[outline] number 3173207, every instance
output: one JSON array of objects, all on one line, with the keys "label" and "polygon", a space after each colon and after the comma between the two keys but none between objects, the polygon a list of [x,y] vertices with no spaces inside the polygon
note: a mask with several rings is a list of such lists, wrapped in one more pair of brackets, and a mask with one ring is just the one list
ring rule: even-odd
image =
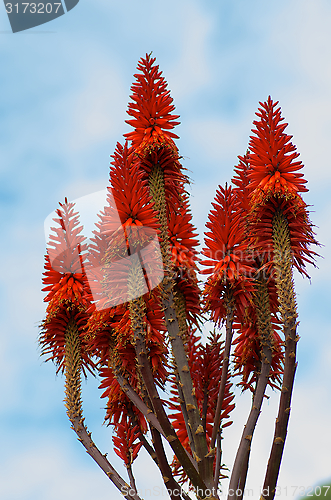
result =
[{"label": "number 3173207", "polygon": [[60,3],[45,3],[47,4],[41,3],[25,3],[19,4],[5,3],[7,14],[15,13],[19,13],[26,14],[24,13],[41,14],[45,13],[49,14],[54,12],[56,15],[58,11],[62,4]]}]

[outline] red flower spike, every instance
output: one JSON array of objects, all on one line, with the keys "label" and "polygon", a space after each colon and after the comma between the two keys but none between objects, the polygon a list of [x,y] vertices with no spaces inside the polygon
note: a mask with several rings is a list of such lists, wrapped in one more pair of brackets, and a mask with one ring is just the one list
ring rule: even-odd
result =
[{"label": "red flower spike", "polygon": [[238,203],[238,207],[240,211],[241,210],[243,218],[244,216],[245,218],[250,210],[251,203],[250,202],[251,185],[249,177],[249,173],[251,169],[249,162],[249,153],[243,156],[238,156],[239,161],[238,165],[233,168],[236,174],[231,181],[234,186],[233,191],[237,193]]},{"label": "red flower spike", "polygon": [[[107,406],[107,411],[105,419],[112,423],[116,424],[123,418],[128,416],[128,406],[132,406],[130,401],[120,387],[114,375],[111,367],[114,359],[121,368],[121,372],[139,395],[140,393],[140,385],[132,331],[127,303],[112,309],[94,312],[89,321],[90,347],[92,353],[99,358],[100,370],[102,381],[100,388],[105,389],[101,397],[108,399]],[[155,291],[150,297],[146,297],[146,344],[156,384],[163,388],[168,375],[167,368],[168,352],[164,337],[165,326],[163,312],[160,306],[160,299]],[[145,417],[137,410],[133,409],[140,424],[142,432],[147,432]]]},{"label": "red flower spike", "polygon": [[[241,376],[241,382],[237,385],[242,387],[243,392],[248,389],[254,393],[256,386],[257,376],[261,366],[261,345],[258,334],[255,316],[253,310],[250,316],[253,320],[245,325],[235,324],[234,327],[239,333],[233,344],[237,346],[234,351],[235,369],[235,375]],[[282,347],[282,343],[277,331],[279,327],[277,319],[273,313],[271,319],[273,326],[273,348],[272,359],[268,382],[269,386],[275,389],[280,389],[281,381],[281,376],[283,372],[284,354]]]},{"label": "red flower spike", "polygon": [[[117,425],[121,420],[128,417],[128,408],[131,404],[115,378],[111,367],[114,359],[133,388],[140,394],[140,385],[137,373],[136,359],[128,307],[128,303],[123,303],[123,292],[127,286],[127,276],[125,266],[128,257],[144,247],[144,263],[147,269],[150,262],[146,262],[146,250],[150,245],[150,237],[159,234],[159,224],[148,191],[148,182],[134,160],[134,150],[127,143],[123,146],[118,143],[113,158],[110,171],[110,186],[108,190],[107,205],[99,216],[100,222],[96,224],[98,230],[94,232],[89,258],[89,272],[95,275],[93,286],[93,295],[99,310],[94,310],[88,324],[88,334],[91,352],[98,358],[103,381],[100,387],[105,389],[102,396],[108,398],[106,420]],[[160,305],[161,301],[158,290],[154,290],[144,296],[146,307],[146,343],[156,384],[163,387],[167,376],[167,359],[168,353],[164,338],[165,325],[163,312]],[[142,431],[146,433],[146,422],[144,416],[137,410],[136,416],[141,425]],[[109,307],[109,298],[113,299],[117,295],[119,300],[118,305]],[[120,258],[124,265],[118,268],[113,266]]]},{"label": "red flower spike", "polygon": [[203,249],[202,254],[209,259],[200,262],[209,268],[200,272],[211,275],[205,285],[204,295],[206,302],[206,309],[211,311],[213,320],[220,325],[226,314],[226,309],[222,299],[227,289],[232,291],[236,304],[236,311],[239,316],[239,321],[245,322],[245,312],[251,300],[251,294],[253,289],[251,276],[255,273],[255,269],[251,266],[251,260],[247,252],[247,246],[244,236],[243,216],[236,190],[226,186],[225,188],[219,187],[213,205],[214,209],[209,213],[209,221],[206,225],[210,231],[206,233],[205,243],[207,248]]},{"label": "red flower spike", "polygon": [[58,219],[53,219],[57,226],[50,229],[56,234],[50,234],[50,240],[48,244],[47,250],[53,269],[62,274],[71,273],[71,274],[82,273],[82,254],[86,248],[82,243],[86,239],[80,234],[83,226],[79,226],[79,217],[77,212],[74,212],[74,203],[68,203],[66,199],[64,204],[59,203],[60,208],[55,211],[59,217]]},{"label": "red flower spike", "polygon": [[290,141],[291,137],[283,133],[287,125],[282,122],[280,107],[277,108],[278,102],[274,103],[270,97],[267,102],[262,103],[258,113],[256,113],[260,120],[254,122],[256,129],[250,141],[250,147],[251,151],[248,156],[250,166],[247,175],[250,180],[251,198],[251,207],[249,215],[250,241],[252,248],[262,255],[264,262],[273,260],[273,243],[272,236],[273,218],[277,211],[281,211],[287,219],[289,227],[293,263],[300,273],[308,276],[305,267],[307,262],[314,265],[314,258],[319,255],[310,249],[311,245],[319,245],[314,236],[308,213],[307,206],[302,199],[299,192],[307,191],[303,174],[298,172],[303,166],[301,161],[293,161],[299,156],[294,145]]},{"label": "red flower spike", "polygon": [[254,135],[250,137],[249,150],[250,148],[249,159],[251,170],[248,175],[251,181],[251,189],[255,191],[254,196],[255,204],[272,196],[279,196],[288,198],[294,197],[300,192],[308,191],[305,185],[307,181],[303,179],[303,174],[298,172],[303,166],[301,161],[295,161],[299,155],[296,151],[296,147],[290,141],[292,137],[284,133],[287,123],[280,123],[284,120],[281,116],[281,109],[277,106],[279,101],[273,102],[269,95],[268,102],[260,103],[261,107],[256,115],[261,119],[253,122],[257,129],[252,130]]},{"label": "red flower spike", "polygon": [[50,234],[50,241],[45,258],[45,268],[43,283],[47,285],[42,291],[49,291],[44,300],[49,303],[46,310],[46,318],[42,324],[42,332],[40,336],[40,343],[43,354],[49,355],[48,359],[52,359],[58,367],[57,371],[64,371],[65,351],[65,332],[70,321],[75,321],[78,327],[81,343],[82,370],[86,375],[86,369],[92,372],[95,366],[88,353],[86,339],[86,326],[88,318],[87,310],[90,306],[89,297],[91,293],[84,269],[85,256],[82,252],[85,250],[84,237],[80,234],[83,226],[79,226],[78,214],[74,210],[74,204],[65,201],[64,205],[60,203],[60,207],[57,211],[58,219],[53,220],[58,225],[52,228],[54,234]]},{"label": "red flower spike", "polygon": [[[150,288],[158,283],[157,278],[162,271],[162,262],[155,245],[159,244],[155,238],[159,232],[159,224],[153,203],[149,195],[147,180],[142,178],[141,174],[133,163],[133,149],[129,147],[127,143],[123,146],[118,143],[113,157],[112,166],[110,170],[110,181],[111,185],[108,189],[107,204],[103,211],[99,216],[100,222],[96,224],[98,230],[92,240],[88,271],[89,277],[98,309],[110,307],[128,301],[127,273],[130,265],[128,257],[139,250],[144,249],[144,261]],[[117,265],[120,259],[123,259],[121,265]]]},{"label": "red flower spike", "polygon": [[146,53],[146,58],[141,58],[137,67],[139,73],[135,74],[136,82],[131,86],[132,93],[131,98],[133,102],[129,104],[127,113],[133,118],[125,121],[130,125],[136,129],[132,132],[125,134],[135,148],[142,149],[147,146],[153,144],[163,145],[171,142],[179,136],[169,131],[180,123],[176,121],[180,116],[171,114],[174,110],[173,99],[169,96],[170,92],[167,88],[167,84],[158,65],[154,64],[156,60]]},{"label": "red flower spike", "polygon": [[142,180],[142,174],[138,171],[137,166],[133,162],[133,157],[134,151],[132,147],[128,147],[127,143],[123,146],[117,143],[110,172],[110,180],[111,186],[109,189],[108,204],[100,226],[101,232],[109,236],[118,229],[118,215],[123,226],[145,226],[159,232],[159,227],[157,217],[149,193],[147,180]]},{"label": "red flower spike", "polygon": [[169,215],[174,210],[173,203],[181,201],[181,197],[185,192],[184,186],[189,180],[183,173],[183,168],[180,163],[179,153],[174,141],[178,136],[169,131],[180,122],[174,121],[180,116],[170,114],[174,109],[166,81],[159,70],[159,66],[155,65],[155,59],[146,54],[146,58],[139,61],[138,68],[139,73],[135,74],[136,82],[132,87],[132,98],[133,102],[129,104],[128,114],[134,118],[126,122],[134,127],[134,131],[124,135],[130,141],[135,150],[136,164],[144,179],[148,180],[150,173],[157,164],[163,171],[165,194]]}]

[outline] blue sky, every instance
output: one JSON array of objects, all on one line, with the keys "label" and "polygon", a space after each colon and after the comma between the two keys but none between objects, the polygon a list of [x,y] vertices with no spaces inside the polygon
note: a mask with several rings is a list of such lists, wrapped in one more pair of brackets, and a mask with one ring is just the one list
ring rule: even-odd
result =
[{"label": "blue sky", "polygon": [[[123,2],[108,0],[81,0],[72,11],[46,25],[13,35],[4,8],[0,7],[0,148],[1,164],[0,202],[2,235],[0,364],[1,382],[0,427],[2,431],[0,455],[0,497],[7,500],[35,500],[120,498],[120,494],[87,455],[70,429],[63,404],[63,378],[55,376],[54,365],[41,361],[37,340],[39,323],[44,316],[43,295],[40,291],[45,247],[43,228],[44,220],[66,196],[71,200],[105,188],[108,180],[109,156],[128,128],[124,121],[134,72],[139,58],[152,50],[165,75],[181,120],[178,145],[192,179],[192,209],[201,237],[216,187],[230,180],[237,157],[245,152],[258,102],[271,96],[280,102],[290,133],[301,154],[310,191],[305,196],[306,203],[313,205],[311,217],[322,246],[318,270],[311,269],[312,282],[296,277],[300,317],[297,373],[289,431],[279,482],[282,488],[288,487],[287,498],[297,498],[293,486],[307,486],[330,479],[331,343],[329,317],[331,174],[329,148],[331,128],[331,4],[326,0],[279,0],[275,2],[236,0],[232,2],[193,0],[154,2],[150,0],[130,0]],[[271,399],[265,402],[252,447],[251,467],[247,485],[257,491],[263,481],[277,409],[277,394],[271,394]],[[102,451],[109,451],[114,466],[124,475],[120,461],[111,451],[111,430],[102,425],[104,402],[99,399],[98,380],[89,380],[84,386],[85,411],[87,423]],[[250,403],[248,395],[239,398],[234,415],[235,423],[225,432],[224,461],[231,466]],[[143,455],[134,465],[142,493],[149,485],[161,486],[157,471]],[[143,498],[152,498],[147,491]]]}]

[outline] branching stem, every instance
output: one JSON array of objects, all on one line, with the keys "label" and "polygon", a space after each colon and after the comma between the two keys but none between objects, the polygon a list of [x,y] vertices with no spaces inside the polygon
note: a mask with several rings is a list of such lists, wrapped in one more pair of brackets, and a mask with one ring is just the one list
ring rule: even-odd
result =
[{"label": "branching stem", "polygon": [[85,425],[82,411],[81,390],[81,358],[79,334],[77,324],[72,319],[67,326],[65,337],[66,342],[65,347],[65,375],[66,379],[65,384],[65,405],[67,409],[67,414],[72,425],[72,429],[76,432],[78,439],[83,445],[88,453],[104,472],[126,499],[130,500],[141,500],[137,493],[132,494],[130,487],[107,460],[106,455],[102,454],[93,441],[91,435],[87,430]]},{"label": "branching stem", "polygon": [[129,308],[130,308],[131,327],[134,333],[135,347],[138,364],[139,369],[149,397],[154,409],[157,418],[161,425],[167,440],[194,486],[205,492],[206,486],[203,481],[196,468],[193,460],[183,447],[176,434],[168,418],[159,395],[157,391],[149,361],[144,337],[145,333],[144,312],[144,299],[141,297],[130,302]]}]

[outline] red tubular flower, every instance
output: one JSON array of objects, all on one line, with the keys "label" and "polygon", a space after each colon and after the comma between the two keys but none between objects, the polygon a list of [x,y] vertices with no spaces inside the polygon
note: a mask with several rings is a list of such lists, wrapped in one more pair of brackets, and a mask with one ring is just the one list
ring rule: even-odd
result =
[{"label": "red tubular flower", "polygon": [[[123,146],[118,142],[113,157],[112,166],[110,170],[110,185],[109,192],[111,196],[108,197],[109,206],[102,222],[102,232],[109,234],[118,228],[118,214],[123,225],[129,225],[146,226],[153,229],[158,232],[159,229],[156,214],[148,190],[148,185],[147,181],[142,179],[142,175],[134,164],[134,149],[129,147],[127,143]],[[116,205],[114,207],[113,199]]]},{"label": "red tubular flower", "polygon": [[131,86],[132,93],[131,98],[134,102],[129,104],[128,109],[128,114],[133,118],[125,122],[133,126],[135,130],[124,135],[132,141],[132,145],[136,148],[142,149],[148,145],[155,144],[162,145],[179,137],[170,130],[180,123],[176,121],[180,115],[171,115],[175,108],[169,90],[167,90],[167,84],[158,65],[154,64],[156,60],[146,53],[146,58],[141,58],[138,64],[137,68],[140,73],[135,74],[136,83]]},{"label": "red tubular flower", "polygon": [[73,302],[78,305],[81,304],[87,305],[83,295],[83,290],[86,291],[86,280],[83,267],[84,265],[84,259],[83,254],[87,247],[83,244],[84,238],[81,234],[82,226],[79,227],[79,219],[78,214],[74,212],[74,203],[69,203],[65,198],[65,203],[60,205],[61,208],[56,211],[59,218],[53,220],[58,226],[52,228],[54,234],[50,234],[50,239],[47,249],[47,254],[45,258],[45,269],[43,283],[47,285],[43,290],[49,292],[43,301],[52,303],[51,307],[55,307],[63,301],[68,300]]},{"label": "red tubular flower", "polygon": [[140,431],[138,426],[132,427],[132,424],[126,420],[122,420],[116,427],[116,432],[117,436],[113,436],[114,450],[117,455],[123,460],[126,466],[130,466],[136,458],[141,447],[143,443],[139,442],[135,443],[139,437]]},{"label": "red tubular flower", "polygon": [[205,243],[207,248],[203,249],[202,254],[210,259],[200,262],[209,268],[200,272],[211,275],[206,283],[204,293],[206,304],[206,309],[211,311],[214,323],[221,323],[226,315],[226,308],[222,298],[228,289],[232,292],[236,305],[236,313],[240,321],[244,322],[247,308],[251,300],[252,284],[251,277],[255,271],[251,264],[247,251],[247,246],[244,235],[243,217],[236,191],[227,186],[224,188],[220,187],[215,198],[214,208],[209,215],[209,221],[206,225],[210,231],[206,233]]},{"label": "red tubular flower", "polygon": [[40,338],[40,342],[43,354],[50,355],[48,359],[52,359],[58,367],[57,371],[64,370],[65,346],[65,332],[70,321],[74,321],[78,326],[81,342],[82,369],[85,374],[85,369],[91,371],[94,366],[86,350],[87,345],[85,336],[88,317],[87,311],[90,305],[89,299],[90,291],[84,270],[85,254],[84,237],[80,234],[83,226],[79,226],[78,214],[74,210],[74,203],[68,203],[66,198],[64,202],[57,211],[58,219],[53,220],[58,225],[52,228],[53,232],[50,236],[50,241],[45,258],[45,269],[43,283],[47,285],[42,291],[49,291],[44,300],[48,305],[46,311],[46,318],[42,324],[42,332]]},{"label": "red tubular flower", "polygon": [[[262,347],[258,332],[254,311],[252,310],[250,314],[251,321],[243,325],[235,324],[234,327],[239,334],[233,342],[235,346],[234,352],[235,370],[234,374],[240,376],[241,380],[238,386],[241,386],[243,391],[248,389],[254,393],[258,376],[261,369],[261,355]],[[277,318],[273,312],[271,319],[273,330],[273,342],[271,366],[268,381],[268,386],[279,390],[281,382],[281,376],[283,372],[284,354],[281,340],[277,331],[280,327]]]},{"label": "red tubular flower", "polygon": [[159,68],[155,63],[155,59],[146,54],[146,59],[141,59],[137,67],[138,72],[135,76],[136,82],[131,88],[133,92],[131,98],[133,102],[129,104],[128,114],[134,118],[126,122],[136,129],[124,135],[131,143],[135,150],[136,163],[145,180],[149,180],[150,175],[156,165],[160,167],[162,174],[168,213],[172,212],[173,200],[179,200],[184,191],[184,184],[189,181],[183,173],[183,168],[180,163],[178,149],[173,140],[179,137],[170,131],[180,122],[175,121],[179,116],[170,114],[175,108],[167,88],[167,84]]},{"label": "red tubular flower", "polygon": [[184,270],[193,270],[197,269],[196,261],[198,253],[196,249],[199,243],[197,236],[196,229],[192,223],[192,216],[189,209],[188,196],[184,194],[180,203],[176,203],[173,208],[174,209],[169,215],[168,231],[170,243],[170,250],[172,255],[172,259],[175,266],[179,271]]},{"label": "red tubular flower", "polygon": [[247,245],[244,240],[244,228],[242,224],[242,214],[238,209],[238,198],[236,192],[229,186],[224,188],[220,186],[216,193],[215,202],[212,204],[215,209],[210,211],[209,220],[206,225],[210,232],[206,233],[205,242],[207,246],[201,253],[210,259],[200,262],[206,266],[212,266],[207,269],[202,271],[202,274],[209,274],[213,273],[213,278],[218,281],[222,281],[232,283],[250,273],[252,269],[247,263]]},{"label": "red tubular flower", "polygon": [[298,172],[303,166],[301,161],[293,161],[300,155],[296,152],[296,148],[290,141],[292,137],[284,133],[287,123],[280,123],[284,120],[281,116],[281,111],[279,106],[277,109],[278,101],[273,102],[269,95],[268,102],[260,103],[261,107],[256,114],[261,120],[253,122],[256,127],[253,131],[249,146],[250,150],[249,159],[252,171],[248,174],[251,180],[251,190],[257,189],[255,196],[262,200],[274,196],[294,197],[299,192],[309,191],[305,186],[306,182],[303,178],[303,174]]},{"label": "red tubular flower", "polygon": [[265,259],[273,261],[272,229],[274,216],[277,211],[281,211],[286,218],[290,233],[292,255],[293,263],[301,274],[308,275],[305,269],[306,263],[314,264],[314,260],[318,253],[311,251],[311,244],[318,244],[314,236],[307,208],[299,193],[308,191],[305,186],[306,182],[303,178],[303,174],[297,172],[303,168],[302,161],[294,161],[299,155],[296,151],[296,147],[290,142],[291,136],[285,134],[286,123],[282,123],[280,106],[277,108],[278,101],[274,103],[270,97],[267,102],[261,104],[257,115],[261,120],[253,122],[256,127],[251,137],[249,146],[251,151],[248,156],[250,167],[247,175],[250,180],[251,198],[250,223],[251,243]]},{"label": "red tubular flower", "polygon": [[89,258],[88,274],[97,308],[111,307],[130,300],[127,282],[131,262],[127,257],[138,252],[143,251],[144,264],[148,279],[148,285],[150,289],[158,284],[159,277],[163,272],[161,258],[157,251],[159,227],[157,216],[148,192],[147,180],[142,179],[141,174],[133,163],[133,148],[128,147],[127,143],[123,146],[118,143],[116,147],[110,172],[110,179],[111,185],[108,189],[107,204],[103,211],[99,216],[100,222],[96,224],[98,230],[92,240],[91,250]]},{"label": "red tubular flower", "polygon": [[[110,425],[115,425],[115,430],[121,420],[128,418],[129,414],[128,413],[130,409],[133,412],[139,425],[141,432],[146,433],[147,431],[147,423],[144,416],[129,400],[121,388],[111,368],[104,366],[100,371],[100,375],[103,380],[98,389],[105,389],[100,398],[107,398],[107,403],[105,420]],[[131,386],[137,391],[138,382],[135,377],[129,377],[128,379]],[[132,360],[134,355],[134,350],[131,353]]]},{"label": "red tubular flower", "polygon": [[233,190],[236,194],[237,192],[238,208],[242,212],[242,217],[246,218],[249,212],[251,207],[251,203],[250,194],[252,190],[249,175],[251,168],[249,162],[249,153],[243,156],[238,156],[239,161],[238,165],[234,167],[235,174],[231,181],[234,186]]}]

